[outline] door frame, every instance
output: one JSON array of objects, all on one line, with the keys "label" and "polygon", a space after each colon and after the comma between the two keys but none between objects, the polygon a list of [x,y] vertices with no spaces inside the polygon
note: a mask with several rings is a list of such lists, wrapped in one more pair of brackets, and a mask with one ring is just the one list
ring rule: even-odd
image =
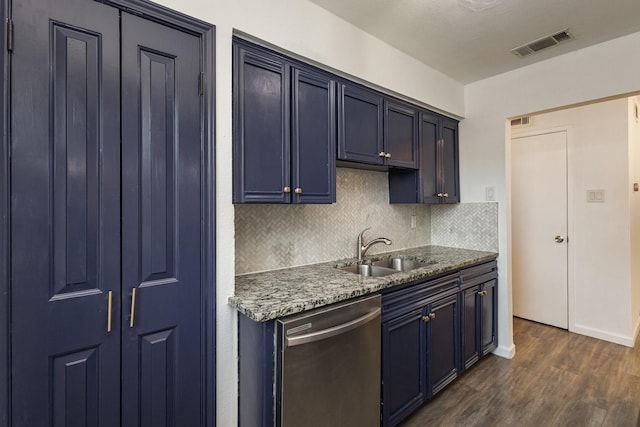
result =
[{"label": "door frame", "polygon": [[[146,19],[192,34],[200,39],[201,69],[204,79],[204,89],[201,98],[201,132],[202,208],[201,217],[203,234],[202,249],[201,309],[204,314],[201,320],[202,370],[205,374],[203,393],[201,400],[201,417],[207,426],[215,426],[216,422],[216,289],[215,170],[215,26],[170,9],[145,0],[95,0],[121,10],[131,12]],[[10,131],[7,127],[10,110],[10,72],[11,58],[6,46],[6,31],[2,30],[0,34],[0,70],[2,81],[0,85],[0,129],[2,141],[0,149],[0,427],[9,427],[11,422],[10,369],[11,356],[10,341],[10,255],[9,239],[10,209],[9,155]],[[11,0],[0,0],[0,23],[4,23],[11,14]]]},{"label": "door frame", "polygon": [[[568,330],[573,331],[575,326],[574,269],[573,237],[574,235],[574,203],[572,189],[574,188],[573,175],[574,171],[573,162],[573,133],[574,131],[572,126],[561,126],[542,129],[526,131],[518,133],[515,137],[509,126],[509,140],[507,157],[508,167],[508,176],[509,188],[507,193],[508,203],[508,226],[509,230],[508,237],[509,256],[508,263],[508,269],[511,273],[513,266],[511,257],[512,251],[513,227],[511,186],[510,184],[513,172],[511,168],[512,154],[511,146],[513,138],[520,138],[544,135],[554,133],[564,132],[566,136],[566,144],[567,200],[567,233],[568,237],[567,244],[567,296]],[[508,280],[512,281],[512,275],[510,272]]]},{"label": "door frame", "polygon": [[[0,149],[0,427],[8,427],[10,418],[10,341],[10,280],[9,267],[10,263],[9,252],[9,145],[8,115],[9,88],[7,83],[9,79],[10,60],[6,45],[6,31],[2,30],[0,34],[0,71],[1,75],[0,92],[0,130],[2,139]],[[6,19],[9,14],[9,1],[0,0],[0,23],[6,23]]]}]

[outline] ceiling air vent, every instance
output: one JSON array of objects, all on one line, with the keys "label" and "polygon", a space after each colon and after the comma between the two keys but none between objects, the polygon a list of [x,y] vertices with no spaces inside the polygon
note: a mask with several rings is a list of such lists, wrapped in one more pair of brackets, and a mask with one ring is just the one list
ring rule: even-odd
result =
[{"label": "ceiling air vent", "polygon": [[574,39],[573,35],[566,29],[548,36],[543,37],[512,49],[511,52],[518,57],[523,58],[534,53]]},{"label": "ceiling air vent", "polygon": [[522,117],[521,117],[514,119],[511,120],[511,126],[520,126],[529,125],[530,123],[530,116],[524,116]]}]

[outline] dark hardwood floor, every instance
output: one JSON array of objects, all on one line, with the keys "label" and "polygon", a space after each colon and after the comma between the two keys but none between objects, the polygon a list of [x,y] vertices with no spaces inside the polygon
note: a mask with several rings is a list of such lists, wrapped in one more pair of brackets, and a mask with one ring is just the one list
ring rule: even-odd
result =
[{"label": "dark hardwood floor", "polygon": [[487,356],[404,422],[401,427],[431,426],[640,426],[640,343],[634,349],[579,335],[537,323],[514,318],[514,342],[516,346],[516,355],[511,361],[492,355]]}]

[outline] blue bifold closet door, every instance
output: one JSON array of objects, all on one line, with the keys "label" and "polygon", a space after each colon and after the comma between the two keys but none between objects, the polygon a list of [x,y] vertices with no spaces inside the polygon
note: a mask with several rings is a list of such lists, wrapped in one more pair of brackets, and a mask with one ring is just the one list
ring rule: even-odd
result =
[{"label": "blue bifold closet door", "polygon": [[22,0],[13,4],[14,42],[11,71],[11,200],[11,417],[14,426],[92,426],[201,424],[202,376],[201,298],[202,210],[202,144],[198,84],[200,57],[199,38],[89,0]]}]

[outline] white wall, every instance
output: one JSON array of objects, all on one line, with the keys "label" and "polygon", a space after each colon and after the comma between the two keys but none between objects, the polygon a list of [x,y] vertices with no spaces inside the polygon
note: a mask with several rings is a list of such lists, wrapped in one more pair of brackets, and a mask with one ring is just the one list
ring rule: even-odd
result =
[{"label": "white wall", "polygon": [[[629,181],[628,98],[619,99],[531,116],[531,125],[511,128],[512,137],[532,133],[540,133],[556,129],[568,129],[569,235],[569,330],[623,344],[632,341],[630,294],[630,200],[631,188]],[[587,203],[586,192],[590,189],[602,189],[605,193],[605,203]]]},{"label": "white wall", "polygon": [[[630,227],[631,233],[630,252],[631,264],[630,268],[631,282],[631,307],[632,331],[634,338],[637,338],[640,328],[640,261],[640,219],[640,192],[632,192],[629,197],[630,201]],[[628,98],[628,124],[629,146],[629,185],[632,189],[634,183],[640,184],[640,120],[636,119],[635,115],[636,108],[640,111],[640,96]]]},{"label": "white wall", "polygon": [[232,117],[232,78],[231,33],[236,29],[299,55],[370,82],[454,115],[462,116],[464,112],[464,91],[462,85],[343,21],[306,0],[154,0],[158,3],[216,25],[216,152],[217,300],[217,424],[221,426],[237,425],[237,344],[236,312],[227,305],[227,298],[234,293],[234,210],[232,204]]},{"label": "white wall", "polygon": [[640,36],[639,32],[477,82],[465,86],[465,117],[460,126],[460,166],[462,202],[484,201],[485,186],[495,186],[499,208],[500,251],[499,264],[500,278],[498,315],[500,320],[498,334],[499,344],[498,353],[514,353],[511,322],[505,320],[511,319],[510,241],[509,201],[507,196],[509,189],[510,169],[506,159],[510,157],[508,147],[509,135],[506,118],[611,96],[640,91],[640,55],[633,54],[640,46]]}]

